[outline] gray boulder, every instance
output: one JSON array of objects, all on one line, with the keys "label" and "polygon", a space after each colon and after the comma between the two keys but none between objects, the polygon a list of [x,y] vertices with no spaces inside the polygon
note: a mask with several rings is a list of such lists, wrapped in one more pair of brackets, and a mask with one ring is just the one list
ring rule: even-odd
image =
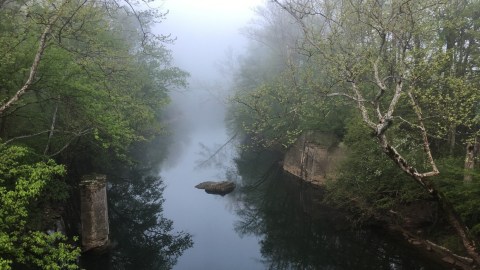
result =
[{"label": "gray boulder", "polygon": [[207,181],[194,186],[199,189],[204,189],[206,193],[212,194],[216,194],[224,196],[225,195],[232,192],[235,188],[236,186],[234,182],[230,181],[224,181],[218,182],[211,181]]}]

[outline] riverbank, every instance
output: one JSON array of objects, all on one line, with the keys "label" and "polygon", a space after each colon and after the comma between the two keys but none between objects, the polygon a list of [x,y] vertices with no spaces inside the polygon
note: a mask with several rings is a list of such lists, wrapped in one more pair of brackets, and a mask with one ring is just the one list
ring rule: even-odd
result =
[{"label": "riverbank", "polygon": [[[453,267],[466,270],[476,269],[472,259],[467,257],[463,254],[459,255],[454,251],[442,245],[437,243],[446,237],[457,251],[461,248],[461,243],[451,243],[459,240],[452,240],[452,234],[448,225],[442,217],[437,203],[427,197],[406,203],[393,204],[388,208],[377,208],[373,205],[369,205],[364,199],[354,197],[352,198],[344,197],[342,204],[338,204],[339,197],[333,205],[345,209],[355,209],[354,213],[350,211],[350,218],[359,222],[380,227],[422,255],[442,265],[446,268]],[[347,151],[342,143],[333,136],[326,134],[316,134],[311,132],[301,135],[285,154],[282,164],[283,170],[314,188],[324,190],[327,198],[322,201],[326,203],[333,203],[328,198],[332,188],[339,188],[334,184],[344,163],[347,155]],[[368,212],[367,218],[359,217],[364,214]]]}]

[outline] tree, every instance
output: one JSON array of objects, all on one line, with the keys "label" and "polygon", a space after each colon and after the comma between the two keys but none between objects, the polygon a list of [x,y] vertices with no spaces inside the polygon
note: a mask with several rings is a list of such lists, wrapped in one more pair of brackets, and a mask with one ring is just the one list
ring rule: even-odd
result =
[{"label": "tree", "polygon": [[240,59],[239,69],[234,75],[234,86],[235,94],[232,99],[229,115],[233,129],[239,134],[246,133],[252,145],[264,147],[274,147],[281,150],[287,149],[304,130],[312,130],[333,132],[339,136],[343,136],[343,123],[342,116],[349,112],[343,101],[325,103],[320,85],[325,82],[324,70],[318,68],[317,64],[310,54],[301,47],[301,30],[285,11],[270,3],[267,7],[258,10],[259,19],[250,27],[246,29],[247,36],[251,39],[248,54]]},{"label": "tree", "polygon": [[[7,15],[2,23],[8,33],[1,43],[5,49],[6,57],[0,68],[7,71],[2,81],[8,82],[2,86],[1,96],[4,101],[0,104],[1,134],[7,142],[32,139],[32,146],[50,156],[58,155],[81,137],[86,137],[101,148],[107,148],[122,156],[131,142],[148,139],[162,131],[158,114],[168,101],[167,90],[184,86],[187,73],[171,65],[171,55],[162,45],[170,40],[168,36],[152,34],[149,28],[153,22],[163,19],[164,14],[150,9],[140,9],[138,1],[30,1],[5,4],[0,13]],[[34,125],[29,121],[33,118],[37,118]],[[32,53],[33,46],[38,48]]]},{"label": "tree", "polygon": [[[342,96],[353,101],[362,117],[363,122],[368,126],[384,153],[395,163],[397,167],[417,183],[438,202],[450,224],[462,241],[468,254],[480,265],[480,258],[477,246],[448,199],[431,178],[440,174],[430,146],[426,120],[417,94],[421,89],[420,81],[425,78],[424,70],[418,68],[429,61],[431,45],[438,37],[435,31],[435,22],[431,20],[433,14],[437,14],[444,6],[441,1],[366,1],[274,1],[291,14],[301,26],[304,31],[305,48],[320,59],[331,76],[338,81],[337,87],[329,89],[327,96]],[[395,140],[401,139],[392,131],[401,123],[408,125],[418,142],[413,149],[422,149],[425,160],[424,164],[417,164],[408,160],[395,148]]]},{"label": "tree", "polygon": [[[32,213],[43,210],[38,208],[37,204],[44,197],[52,193],[52,186],[58,186],[59,177],[65,173],[64,167],[56,164],[51,160],[46,162],[38,161],[31,157],[34,153],[23,147],[1,145],[0,150],[0,258],[0,265],[2,269],[14,269],[18,267],[32,266],[43,269],[78,269],[75,262],[80,254],[80,249],[68,243],[67,238],[59,232],[47,233],[37,230],[33,224]],[[53,193],[57,200],[65,196],[65,191],[57,194]]]}]

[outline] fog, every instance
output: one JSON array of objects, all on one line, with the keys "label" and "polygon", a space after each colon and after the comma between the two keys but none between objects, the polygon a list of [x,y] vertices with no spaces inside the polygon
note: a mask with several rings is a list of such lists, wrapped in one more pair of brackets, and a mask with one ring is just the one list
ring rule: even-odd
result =
[{"label": "fog", "polygon": [[171,93],[172,99],[172,107],[177,115],[181,113],[183,121],[193,128],[210,128],[223,123],[225,104],[229,82],[229,77],[220,68],[229,56],[234,59],[245,50],[247,39],[239,32],[252,20],[254,13],[254,8],[264,2],[264,0],[210,0],[206,1],[184,0],[166,0],[163,4],[163,8],[169,12],[165,21],[160,24],[156,30],[162,33],[170,33],[176,40],[173,45],[168,46],[172,52],[175,64],[184,70],[190,73],[189,86],[186,91],[175,91]]},{"label": "fog", "polygon": [[189,86],[185,89],[173,89],[170,94],[172,101],[167,111],[171,131],[174,136],[174,141],[169,150],[169,159],[163,164],[163,168],[169,168],[175,165],[191,141],[194,130],[209,129],[223,129],[232,71],[228,65],[234,65],[237,57],[245,52],[248,40],[241,32],[254,18],[256,7],[263,4],[265,0],[245,0],[241,1],[225,0],[208,0],[204,1],[188,0],[164,0],[161,9],[168,12],[166,20],[157,25],[154,31],[163,34],[170,34],[175,40],[173,44],[167,44],[168,49],[171,50],[175,65],[186,71],[190,74],[188,81]]},{"label": "fog", "polygon": [[184,252],[174,269],[263,269],[257,237],[241,237],[234,231],[234,224],[238,218],[231,206],[231,201],[224,197],[213,196],[194,188],[196,184],[209,180],[217,181],[225,179],[226,169],[234,167],[232,160],[234,153],[221,153],[213,166],[197,166],[201,161],[207,160],[211,154],[229,139],[224,123],[227,101],[231,78],[226,63],[231,63],[246,50],[247,40],[241,33],[240,29],[244,28],[253,19],[255,6],[261,4],[264,0],[230,1],[166,0],[162,8],[169,10],[166,21],[160,24],[156,30],[160,33],[171,33],[177,40],[170,47],[176,66],[190,73],[188,89],[170,92],[172,102],[168,110],[173,137],[167,160],[162,165],[161,176],[166,184],[164,210],[166,217],[173,220],[176,230],[193,234],[194,247]]}]

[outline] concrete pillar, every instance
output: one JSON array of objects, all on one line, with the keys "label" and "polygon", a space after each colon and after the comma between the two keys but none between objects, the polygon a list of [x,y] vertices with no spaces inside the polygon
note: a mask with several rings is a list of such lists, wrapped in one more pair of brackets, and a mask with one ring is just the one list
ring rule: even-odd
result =
[{"label": "concrete pillar", "polygon": [[109,231],[108,210],[106,188],[106,175],[91,174],[93,175],[87,175],[82,178],[80,185],[81,211],[82,244],[82,250],[86,251],[99,248],[105,248],[109,241]]}]

